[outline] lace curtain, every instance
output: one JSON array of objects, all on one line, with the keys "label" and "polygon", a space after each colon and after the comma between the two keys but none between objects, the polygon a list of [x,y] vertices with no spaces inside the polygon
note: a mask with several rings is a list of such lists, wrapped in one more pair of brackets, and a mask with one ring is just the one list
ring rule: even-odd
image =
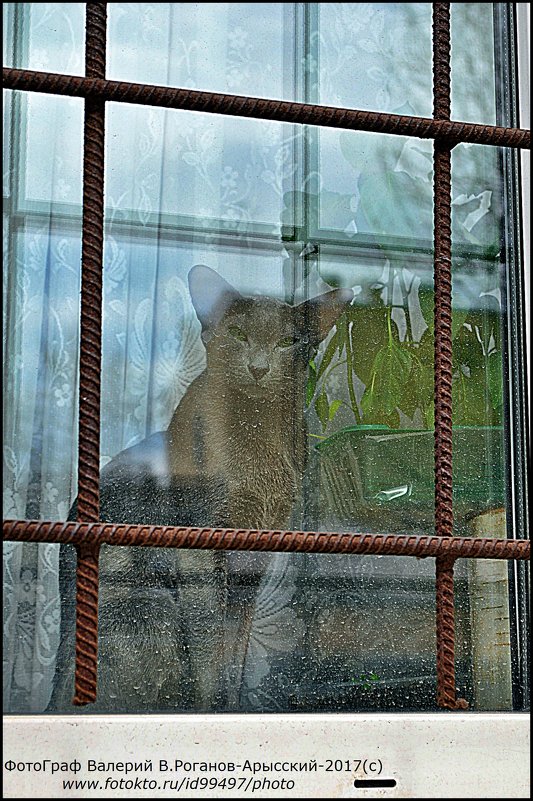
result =
[{"label": "lace curtain", "polygon": [[[101,465],[151,432],[163,429],[187,387],[204,368],[204,354],[186,285],[187,272],[194,263],[206,263],[245,292],[271,293],[292,301],[324,290],[329,269],[342,276],[358,292],[371,275],[385,287],[384,302],[392,304],[403,274],[410,284],[403,311],[398,303],[394,318],[401,332],[407,318],[418,339],[426,325],[417,295],[422,282],[431,280],[428,260],[417,274],[408,256],[396,266],[386,256],[359,262],[325,253],[318,259],[314,242],[322,237],[351,242],[357,234],[394,235],[407,241],[430,238],[432,199],[431,143],[292,126],[266,122],[107,104],[106,231],[104,263],[103,379]],[[79,327],[82,101],[8,91],[5,97],[4,254],[4,518],[65,519],[76,492]],[[109,3],[109,78],[350,106],[407,114],[431,115],[431,4],[225,4],[131,4]],[[4,545],[4,704],[7,712],[41,712],[49,701],[59,633],[58,545],[10,544]],[[290,611],[305,574],[305,557],[277,556],[260,590],[245,677],[248,709],[276,709],[284,671],[278,672],[280,656],[298,648],[306,636],[305,624]],[[83,4],[4,4],[4,64],[83,75]],[[468,75],[469,84],[455,81],[453,117],[495,123],[491,4],[458,4],[454,16],[454,75]],[[474,157],[461,145],[454,156],[454,226],[456,241],[471,244],[497,240],[501,217],[500,168],[495,153],[480,148]],[[454,297],[479,298],[482,293],[498,295],[497,276],[457,272]],[[363,576],[366,569],[323,559],[325,573]],[[385,200],[395,183],[401,203]],[[317,599],[310,594],[303,601],[310,613]],[[334,597],[324,619],[335,614]]]}]

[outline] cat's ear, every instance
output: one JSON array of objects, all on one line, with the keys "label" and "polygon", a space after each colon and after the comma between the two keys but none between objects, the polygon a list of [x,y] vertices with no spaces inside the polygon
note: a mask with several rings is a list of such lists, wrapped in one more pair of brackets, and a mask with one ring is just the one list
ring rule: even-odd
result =
[{"label": "cat's ear", "polygon": [[317,346],[325,338],[337,319],[347,308],[354,296],[352,289],[336,289],[304,302],[295,307],[299,324],[304,331],[308,332],[312,345]]},{"label": "cat's ear", "polygon": [[216,272],[202,263],[191,267],[188,277],[189,289],[193,305],[202,327],[202,338],[206,343],[209,339],[211,331],[218,323],[231,305],[241,297],[240,293]]}]

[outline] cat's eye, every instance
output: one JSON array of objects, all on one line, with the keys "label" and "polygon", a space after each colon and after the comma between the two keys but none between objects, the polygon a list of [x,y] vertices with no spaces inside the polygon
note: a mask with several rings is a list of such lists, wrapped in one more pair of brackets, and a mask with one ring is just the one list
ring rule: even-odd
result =
[{"label": "cat's eye", "polygon": [[281,339],[277,342],[277,347],[280,348],[287,348],[295,344],[297,341],[296,337],[292,336],[288,336]]},{"label": "cat's eye", "polygon": [[238,326],[229,326],[228,331],[231,335],[240,341],[246,342],[248,341],[248,337],[244,330]]}]

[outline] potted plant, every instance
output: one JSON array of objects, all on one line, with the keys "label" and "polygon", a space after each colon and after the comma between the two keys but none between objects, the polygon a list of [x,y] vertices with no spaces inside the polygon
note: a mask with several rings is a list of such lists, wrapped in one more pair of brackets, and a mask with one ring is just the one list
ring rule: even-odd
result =
[{"label": "potted plant", "polygon": [[[378,520],[385,506],[390,513],[389,529],[431,525],[434,492],[433,319],[433,290],[424,288],[417,295],[427,328],[417,341],[407,323],[401,336],[394,309],[381,301],[383,286],[376,286],[366,293],[363,303],[355,303],[339,318],[320,356],[311,362],[307,390],[307,404],[314,409],[321,429],[314,435],[320,464],[321,486],[327,506],[345,523]],[[453,468],[455,509],[459,520],[504,503],[502,408],[502,377],[499,308],[494,295],[484,295],[473,308],[454,308],[452,316],[453,360],[452,402],[453,406]]]}]

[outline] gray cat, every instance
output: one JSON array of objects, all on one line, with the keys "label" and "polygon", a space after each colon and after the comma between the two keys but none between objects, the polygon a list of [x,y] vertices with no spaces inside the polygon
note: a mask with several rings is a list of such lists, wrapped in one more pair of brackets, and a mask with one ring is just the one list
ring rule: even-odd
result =
[{"label": "gray cat", "polygon": [[[295,307],[268,297],[244,297],[209,267],[197,265],[189,273],[190,296],[201,324],[207,359],[206,369],[190,386],[173,414],[169,427],[117,455],[101,472],[101,520],[113,522],[265,529],[287,529],[301,486],[308,450],[304,403],[308,361],[352,297],[350,290],[334,290]],[[99,652],[98,701],[91,709],[104,712],[238,710],[241,680],[255,598],[268,556],[259,554],[112,547],[102,547],[100,563]],[[73,690],[75,549],[61,546],[62,634],[50,711],[69,711]]]}]

